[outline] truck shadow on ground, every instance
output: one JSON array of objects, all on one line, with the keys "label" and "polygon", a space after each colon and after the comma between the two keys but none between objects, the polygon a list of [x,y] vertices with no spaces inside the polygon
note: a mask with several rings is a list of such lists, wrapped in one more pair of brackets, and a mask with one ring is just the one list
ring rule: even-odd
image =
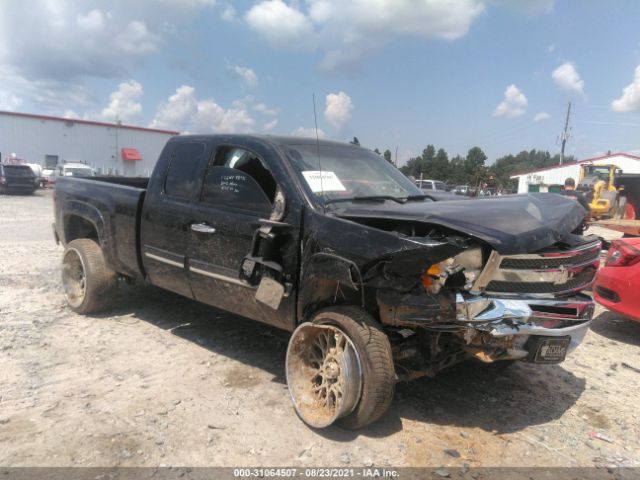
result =
[{"label": "truck shadow on ground", "polygon": [[[558,418],[575,403],[585,389],[585,380],[575,376],[560,365],[534,365],[522,363],[510,365],[508,369],[472,362],[467,362],[440,373],[436,378],[425,378],[397,385],[395,398],[392,406],[382,419],[372,425],[357,431],[350,431],[335,427],[316,431],[322,436],[337,441],[349,441],[360,435],[371,437],[384,437],[402,430],[402,419],[440,425],[479,429],[497,433],[509,433],[534,425],[547,423]],[[119,307],[107,316],[131,314],[136,318],[171,332],[213,352],[268,372],[273,375],[272,381],[285,384],[285,357],[289,334],[281,330],[230,314],[161,290],[149,287],[133,287],[123,294],[117,303]]]},{"label": "truck shadow on ground", "polygon": [[593,320],[591,326],[591,330],[602,336],[612,340],[636,346],[640,346],[640,322],[637,322],[610,311],[605,311]]}]

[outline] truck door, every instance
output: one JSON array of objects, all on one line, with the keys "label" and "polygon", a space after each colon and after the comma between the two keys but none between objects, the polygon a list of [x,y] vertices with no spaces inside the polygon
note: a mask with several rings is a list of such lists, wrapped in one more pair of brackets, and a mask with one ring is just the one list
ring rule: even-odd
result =
[{"label": "truck door", "polygon": [[[258,281],[251,283],[240,275],[243,261],[251,254],[256,242],[258,231],[270,217],[278,189],[275,179],[260,156],[245,148],[220,146],[212,157],[205,174],[201,196],[193,205],[188,258],[189,276],[194,297],[200,301],[246,317],[286,328],[293,312],[293,301],[285,300],[275,309],[257,300]],[[287,276],[287,272],[277,271],[283,264],[276,251],[269,264],[281,280]]]},{"label": "truck door", "polygon": [[[171,157],[167,161],[166,174],[157,180],[160,184],[149,187],[142,214],[141,231],[141,247],[144,267],[152,284],[193,299],[187,275],[186,264],[192,203],[197,197],[203,172],[207,165],[206,156],[207,147],[205,143],[195,142],[177,142],[169,146],[170,150],[162,153]],[[159,163],[164,163],[162,157]]]}]

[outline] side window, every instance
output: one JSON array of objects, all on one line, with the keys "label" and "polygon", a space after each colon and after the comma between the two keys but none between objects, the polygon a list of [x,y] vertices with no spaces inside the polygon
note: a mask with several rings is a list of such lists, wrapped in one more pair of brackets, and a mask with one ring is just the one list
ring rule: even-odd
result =
[{"label": "side window", "polygon": [[197,173],[198,167],[205,152],[205,147],[204,143],[188,142],[178,144],[175,149],[168,169],[164,187],[165,194],[175,197],[186,199],[190,197],[199,184],[199,179]]},{"label": "side window", "polygon": [[217,153],[207,170],[201,200],[205,203],[224,205],[262,213],[270,213],[278,185],[272,175],[258,156],[247,150],[239,148],[221,148]]}]

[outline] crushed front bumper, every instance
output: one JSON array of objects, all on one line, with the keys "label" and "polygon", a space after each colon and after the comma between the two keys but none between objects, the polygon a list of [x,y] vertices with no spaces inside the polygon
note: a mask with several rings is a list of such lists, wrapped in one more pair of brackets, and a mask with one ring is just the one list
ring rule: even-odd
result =
[{"label": "crushed front bumper", "polygon": [[588,330],[594,310],[594,301],[586,294],[577,294],[567,298],[544,299],[537,298],[521,299],[508,299],[460,294],[456,295],[456,311],[457,321],[467,325],[464,339],[468,352],[482,361],[491,362],[498,360],[519,360],[532,358],[529,340],[538,337],[569,337],[568,351],[575,349],[582,341]]}]

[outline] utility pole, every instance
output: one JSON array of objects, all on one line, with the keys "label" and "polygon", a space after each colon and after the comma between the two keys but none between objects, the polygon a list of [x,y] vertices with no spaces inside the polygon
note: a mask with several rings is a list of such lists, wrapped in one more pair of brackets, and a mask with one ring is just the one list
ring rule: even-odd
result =
[{"label": "utility pole", "polygon": [[560,160],[559,164],[562,165],[564,160],[565,145],[569,137],[568,127],[571,109],[571,102],[569,102],[566,117],[564,129],[561,135],[561,149]]}]

